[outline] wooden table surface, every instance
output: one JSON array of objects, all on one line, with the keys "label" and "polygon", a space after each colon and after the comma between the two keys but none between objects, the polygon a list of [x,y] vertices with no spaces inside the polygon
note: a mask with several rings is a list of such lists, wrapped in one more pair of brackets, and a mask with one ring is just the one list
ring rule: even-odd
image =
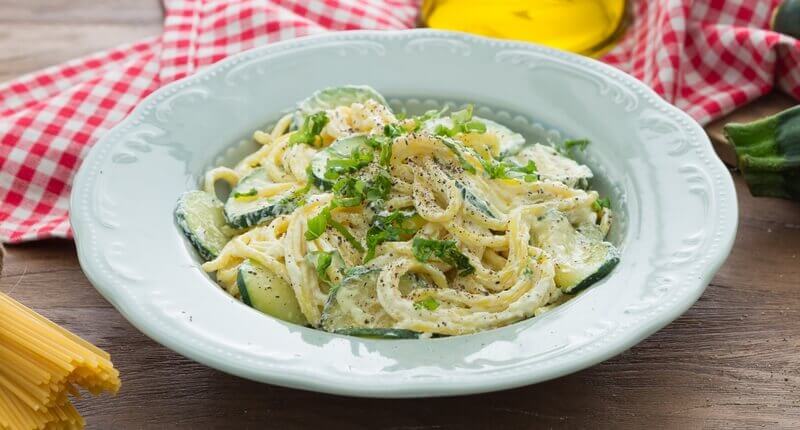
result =
[{"label": "wooden table surface", "polygon": [[[228,428],[419,429],[589,427],[723,428],[760,427],[800,428],[800,204],[777,200],[751,198],[738,174],[733,172],[739,198],[740,220],[734,250],[699,301],[681,318],[629,351],[592,368],[545,383],[498,393],[450,398],[411,400],[367,400],[317,394],[251,382],[199,365],[159,345],[137,331],[94,290],[80,270],[72,241],[56,240],[9,246],[0,281],[0,290],[110,352],[123,377],[123,387],[118,396],[79,400],[78,407],[91,428]],[[0,81],[106,47],[160,33],[162,13],[158,0],[0,0]],[[733,114],[736,118],[747,119],[782,108],[792,102],[776,93]],[[708,127],[711,137],[719,140],[719,123]]]}]

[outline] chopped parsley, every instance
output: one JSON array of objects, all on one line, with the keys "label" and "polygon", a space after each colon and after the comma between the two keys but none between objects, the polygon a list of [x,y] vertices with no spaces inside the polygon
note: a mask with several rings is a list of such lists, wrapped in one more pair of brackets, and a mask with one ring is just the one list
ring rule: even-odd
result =
[{"label": "chopped parsley", "polygon": [[466,171],[470,173],[476,173],[476,168],[465,159],[460,149],[461,145],[453,140],[446,137],[443,137],[440,139],[443,144],[455,154],[462,168]]},{"label": "chopped parsley", "polygon": [[299,143],[303,143],[317,147],[319,146],[318,141],[321,141],[320,135],[324,126],[330,121],[324,111],[321,111],[306,117],[300,129],[290,136],[289,141],[289,145],[294,145]]},{"label": "chopped parsley", "polygon": [[611,204],[610,200],[607,196],[606,198],[599,198],[592,203],[592,209],[595,211],[599,212],[604,208],[611,208]]},{"label": "chopped parsley", "polygon": [[334,184],[333,189],[335,197],[332,205],[335,207],[352,207],[357,206],[365,202],[380,203],[386,200],[391,190],[391,180],[387,173],[382,172],[371,180],[367,181],[351,177],[341,178]]},{"label": "chopped parsley", "polygon": [[419,131],[424,123],[432,119],[440,118],[448,109],[447,105],[440,110],[427,110],[423,115],[413,117],[414,126],[412,131]]},{"label": "chopped parsley", "polygon": [[424,308],[430,311],[434,311],[438,308],[440,304],[433,297],[429,297],[424,299],[416,301],[414,304],[414,308],[420,310]]},{"label": "chopped parsley", "polygon": [[364,263],[374,258],[377,246],[385,242],[390,241],[406,240],[417,231],[415,222],[418,215],[413,212],[405,212],[399,210],[391,212],[387,215],[377,215],[372,219],[370,228],[368,229],[366,237],[367,251],[364,257]]},{"label": "chopped parsley", "polygon": [[385,124],[383,131],[385,136],[389,138],[395,138],[400,136],[406,133],[406,130],[398,124]]},{"label": "chopped parsley", "polygon": [[499,161],[492,159],[488,160],[482,160],[482,164],[487,175],[492,179],[504,179],[515,178],[522,179],[526,182],[533,182],[538,180],[537,168],[534,161],[529,160],[527,164],[523,166],[510,161]]},{"label": "chopped parsley", "polygon": [[418,261],[427,262],[431,257],[435,257],[441,261],[450,265],[458,269],[459,276],[465,276],[473,273],[475,269],[465,255],[458,250],[455,241],[447,240],[437,240],[415,237],[412,243],[412,253]]},{"label": "chopped parsley", "polygon": [[331,220],[330,207],[325,207],[315,216],[309,219],[307,223],[307,230],[305,233],[305,239],[310,241],[319,238],[325,231],[328,225]]},{"label": "chopped parsley", "polygon": [[388,167],[391,159],[392,153],[392,145],[393,141],[391,138],[384,136],[372,136],[367,139],[366,143],[371,147],[379,151],[379,165],[384,167]]},{"label": "chopped parsley", "polygon": [[334,251],[313,251],[306,254],[306,258],[315,268],[318,277],[321,281],[330,286],[333,285],[327,273],[327,269],[332,265]]},{"label": "chopped parsley", "polygon": [[434,134],[442,136],[452,137],[460,133],[486,133],[486,126],[483,122],[473,119],[473,105],[470,104],[464,109],[451,114],[452,127],[448,127],[442,124],[437,125]]},{"label": "chopped parsley", "polygon": [[374,158],[374,152],[368,148],[362,147],[355,147],[352,151],[349,157],[343,158],[328,158],[326,166],[326,171],[324,175],[326,179],[335,179],[343,174],[355,172],[370,164]]},{"label": "chopped parsley", "polygon": [[333,205],[322,208],[319,214],[309,219],[307,223],[307,230],[305,233],[305,239],[310,241],[319,238],[327,229],[329,225],[339,232],[353,247],[359,251],[363,252],[364,248],[346,227],[340,223],[332,219],[331,212]]}]

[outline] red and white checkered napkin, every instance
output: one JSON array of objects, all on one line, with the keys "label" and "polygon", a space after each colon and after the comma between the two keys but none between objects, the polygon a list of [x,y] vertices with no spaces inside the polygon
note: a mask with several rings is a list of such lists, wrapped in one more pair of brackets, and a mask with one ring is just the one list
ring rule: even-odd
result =
[{"label": "red and white checkered napkin", "polygon": [[[419,0],[245,0],[235,1],[189,0],[167,0],[164,34],[63,64],[0,85],[0,241],[11,242],[71,236],[68,220],[68,202],[71,180],[81,160],[99,137],[127,114],[145,96],[157,88],[234,53],[271,42],[320,32],[357,29],[403,29],[415,26]],[[622,41],[603,59],[644,81],[665,98],[704,123],[770,91],[775,84],[800,99],[800,41],[767,30],[770,15],[780,0],[634,0],[634,22]]]}]

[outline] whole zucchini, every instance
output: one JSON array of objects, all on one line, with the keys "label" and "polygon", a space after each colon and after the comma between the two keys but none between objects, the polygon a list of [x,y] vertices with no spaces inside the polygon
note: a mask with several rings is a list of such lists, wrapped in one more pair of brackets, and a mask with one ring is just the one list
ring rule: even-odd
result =
[{"label": "whole zucchini", "polygon": [[729,123],[724,128],[725,136],[734,148],[737,155],[738,165],[753,196],[776,197],[800,201],[800,105],[770,116],[748,123]]}]

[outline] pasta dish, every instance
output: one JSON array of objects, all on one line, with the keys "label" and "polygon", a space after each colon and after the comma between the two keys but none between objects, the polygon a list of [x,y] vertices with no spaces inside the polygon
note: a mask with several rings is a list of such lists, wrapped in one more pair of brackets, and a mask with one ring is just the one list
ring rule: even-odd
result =
[{"label": "pasta dish", "polygon": [[231,295],[257,310],[283,320],[339,334],[381,338],[411,338],[467,334],[503,326],[544,313],[606,276],[619,261],[617,249],[605,239],[612,222],[611,202],[588,187],[593,172],[570,156],[586,146],[589,140],[568,140],[553,146],[530,141],[502,124],[474,116],[471,104],[457,111],[434,110],[415,117],[391,110],[383,97],[371,87],[353,85],[319,90],[268,131],[256,131],[252,137],[260,147],[232,167],[217,167],[206,173],[202,189],[185,193],[176,204],[175,220],[204,261],[202,266]]}]

